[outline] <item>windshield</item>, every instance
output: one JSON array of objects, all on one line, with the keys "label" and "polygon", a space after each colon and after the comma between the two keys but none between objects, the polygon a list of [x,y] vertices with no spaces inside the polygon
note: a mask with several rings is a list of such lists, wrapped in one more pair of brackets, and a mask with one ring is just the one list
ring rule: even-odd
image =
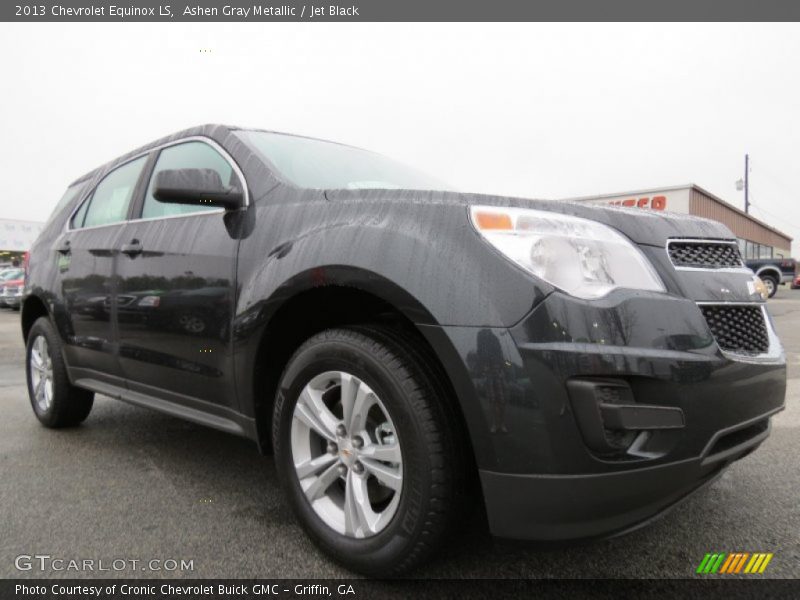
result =
[{"label": "windshield", "polygon": [[447,190],[451,188],[442,182],[421,172],[375,153],[344,145],[320,140],[270,132],[240,131],[238,135],[265,160],[283,178],[297,187],[320,189],[404,189]]}]

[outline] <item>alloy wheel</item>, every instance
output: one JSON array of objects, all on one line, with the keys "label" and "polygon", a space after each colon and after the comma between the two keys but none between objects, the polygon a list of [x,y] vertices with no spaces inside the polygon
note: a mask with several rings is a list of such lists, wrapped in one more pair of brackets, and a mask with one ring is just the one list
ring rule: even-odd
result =
[{"label": "alloy wheel", "polygon": [[304,387],[294,408],[291,430],[291,449],[295,473],[306,498],[315,512],[325,524],[342,535],[353,538],[366,538],[377,534],[387,526],[397,511],[403,486],[402,451],[394,424],[384,404],[367,384],[352,374],[342,371],[329,371],[316,376]]},{"label": "alloy wheel", "polygon": [[49,348],[46,338],[40,334],[33,342],[29,357],[29,362],[31,381],[34,399],[38,408],[42,412],[46,412],[52,404],[54,391],[53,366]]}]

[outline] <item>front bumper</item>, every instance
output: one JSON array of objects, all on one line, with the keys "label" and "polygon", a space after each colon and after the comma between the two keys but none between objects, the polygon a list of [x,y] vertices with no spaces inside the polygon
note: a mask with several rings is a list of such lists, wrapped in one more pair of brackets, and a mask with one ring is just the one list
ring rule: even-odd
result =
[{"label": "front bumper", "polygon": [[560,540],[611,536],[635,529],[677,505],[690,494],[714,480],[728,465],[755,450],[770,433],[769,415],[764,415],[735,431],[752,429],[754,434],[741,443],[712,455],[648,467],[586,475],[520,475],[480,470],[480,476],[492,532],[499,537],[519,539]]},{"label": "front bumper", "polygon": [[[422,329],[441,356],[459,398],[474,449],[492,533],[501,537],[549,540],[584,538],[616,534],[646,522],[719,474],[727,465],[754,450],[769,434],[769,417],[784,407],[786,361],[778,343],[765,360],[738,360],[721,352],[695,302],[671,295],[627,291],[614,293],[601,300],[586,302],[557,293],[551,294],[514,328],[431,327]],[[577,380],[612,380],[629,386],[636,403],[682,411],[682,427],[638,432],[629,449],[610,454],[599,453],[587,442],[586,429],[575,409],[568,383]]]},{"label": "front bumper", "polygon": [[3,306],[13,308],[19,307],[21,303],[22,295],[4,295],[0,297],[0,306]]}]

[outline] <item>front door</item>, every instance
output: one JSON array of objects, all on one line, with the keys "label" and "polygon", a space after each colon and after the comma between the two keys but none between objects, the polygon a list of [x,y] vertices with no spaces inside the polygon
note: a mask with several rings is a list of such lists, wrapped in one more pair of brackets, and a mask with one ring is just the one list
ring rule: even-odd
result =
[{"label": "front door", "polygon": [[120,241],[122,252],[118,264],[118,316],[120,365],[130,389],[190,406],[198,400],[235,408],[231,347],[231,326],[235,295],[235,258],[238,241],[228,233],[221,208],[160,203],[152,196],[152,184],[157,173],[165,169],[197,168],[218,170],[223,182],[233,182],[237,176],[229,160],[214,146],[204,141],[194,140],[170,145],[160,150],[141,203],[140,218],[128,222]]}]

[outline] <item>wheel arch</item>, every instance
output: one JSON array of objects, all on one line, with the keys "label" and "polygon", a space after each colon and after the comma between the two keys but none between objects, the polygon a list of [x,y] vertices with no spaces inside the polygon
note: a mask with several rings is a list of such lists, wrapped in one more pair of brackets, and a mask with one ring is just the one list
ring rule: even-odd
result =
[{"label": "wheel arch", "polygon": [[[308,338],[322,330],[334,327],[380,326],[403,336],[406,343],[414,343],[435,375],[458,418],[470,456],[474,455],[465,417],[453,384],[444,365],[431,344],[420,330],[419,325],[439,325],[422,303],[398,285],[382,276],[362,269],[338,266],[311,269],[294,277],[283,285],[264,303],[259,321],[263,324],[255,334],[255,350],[248,354],[253,357],[251,366],[239,376],[241,381],[248,381],[250,388],[249,401],[252,405],[244,409],[255,417],[259,448],[265,453],[271,449],[272,410],[279,380],[287,363],[298,347]],[[281,339],[281,344],[269,344],[272,339]]]},{"label": "wheel arch", "polygon": [[50,313],[45,301],[36,294],[31,294],[26,297],[21,306],[21,313],[20,317],[23,340],[27,342],[28,335],[33,325],[38,318],[43,317],[50,317]]},{"label": "wheel arch", "polygon": [[779,269],[771,265],[760,267],[756,272],[756,275],[760,277],[764,275],[771,275],[776,279],[776,283],[780,285],[782,278],[782,274]]}]

